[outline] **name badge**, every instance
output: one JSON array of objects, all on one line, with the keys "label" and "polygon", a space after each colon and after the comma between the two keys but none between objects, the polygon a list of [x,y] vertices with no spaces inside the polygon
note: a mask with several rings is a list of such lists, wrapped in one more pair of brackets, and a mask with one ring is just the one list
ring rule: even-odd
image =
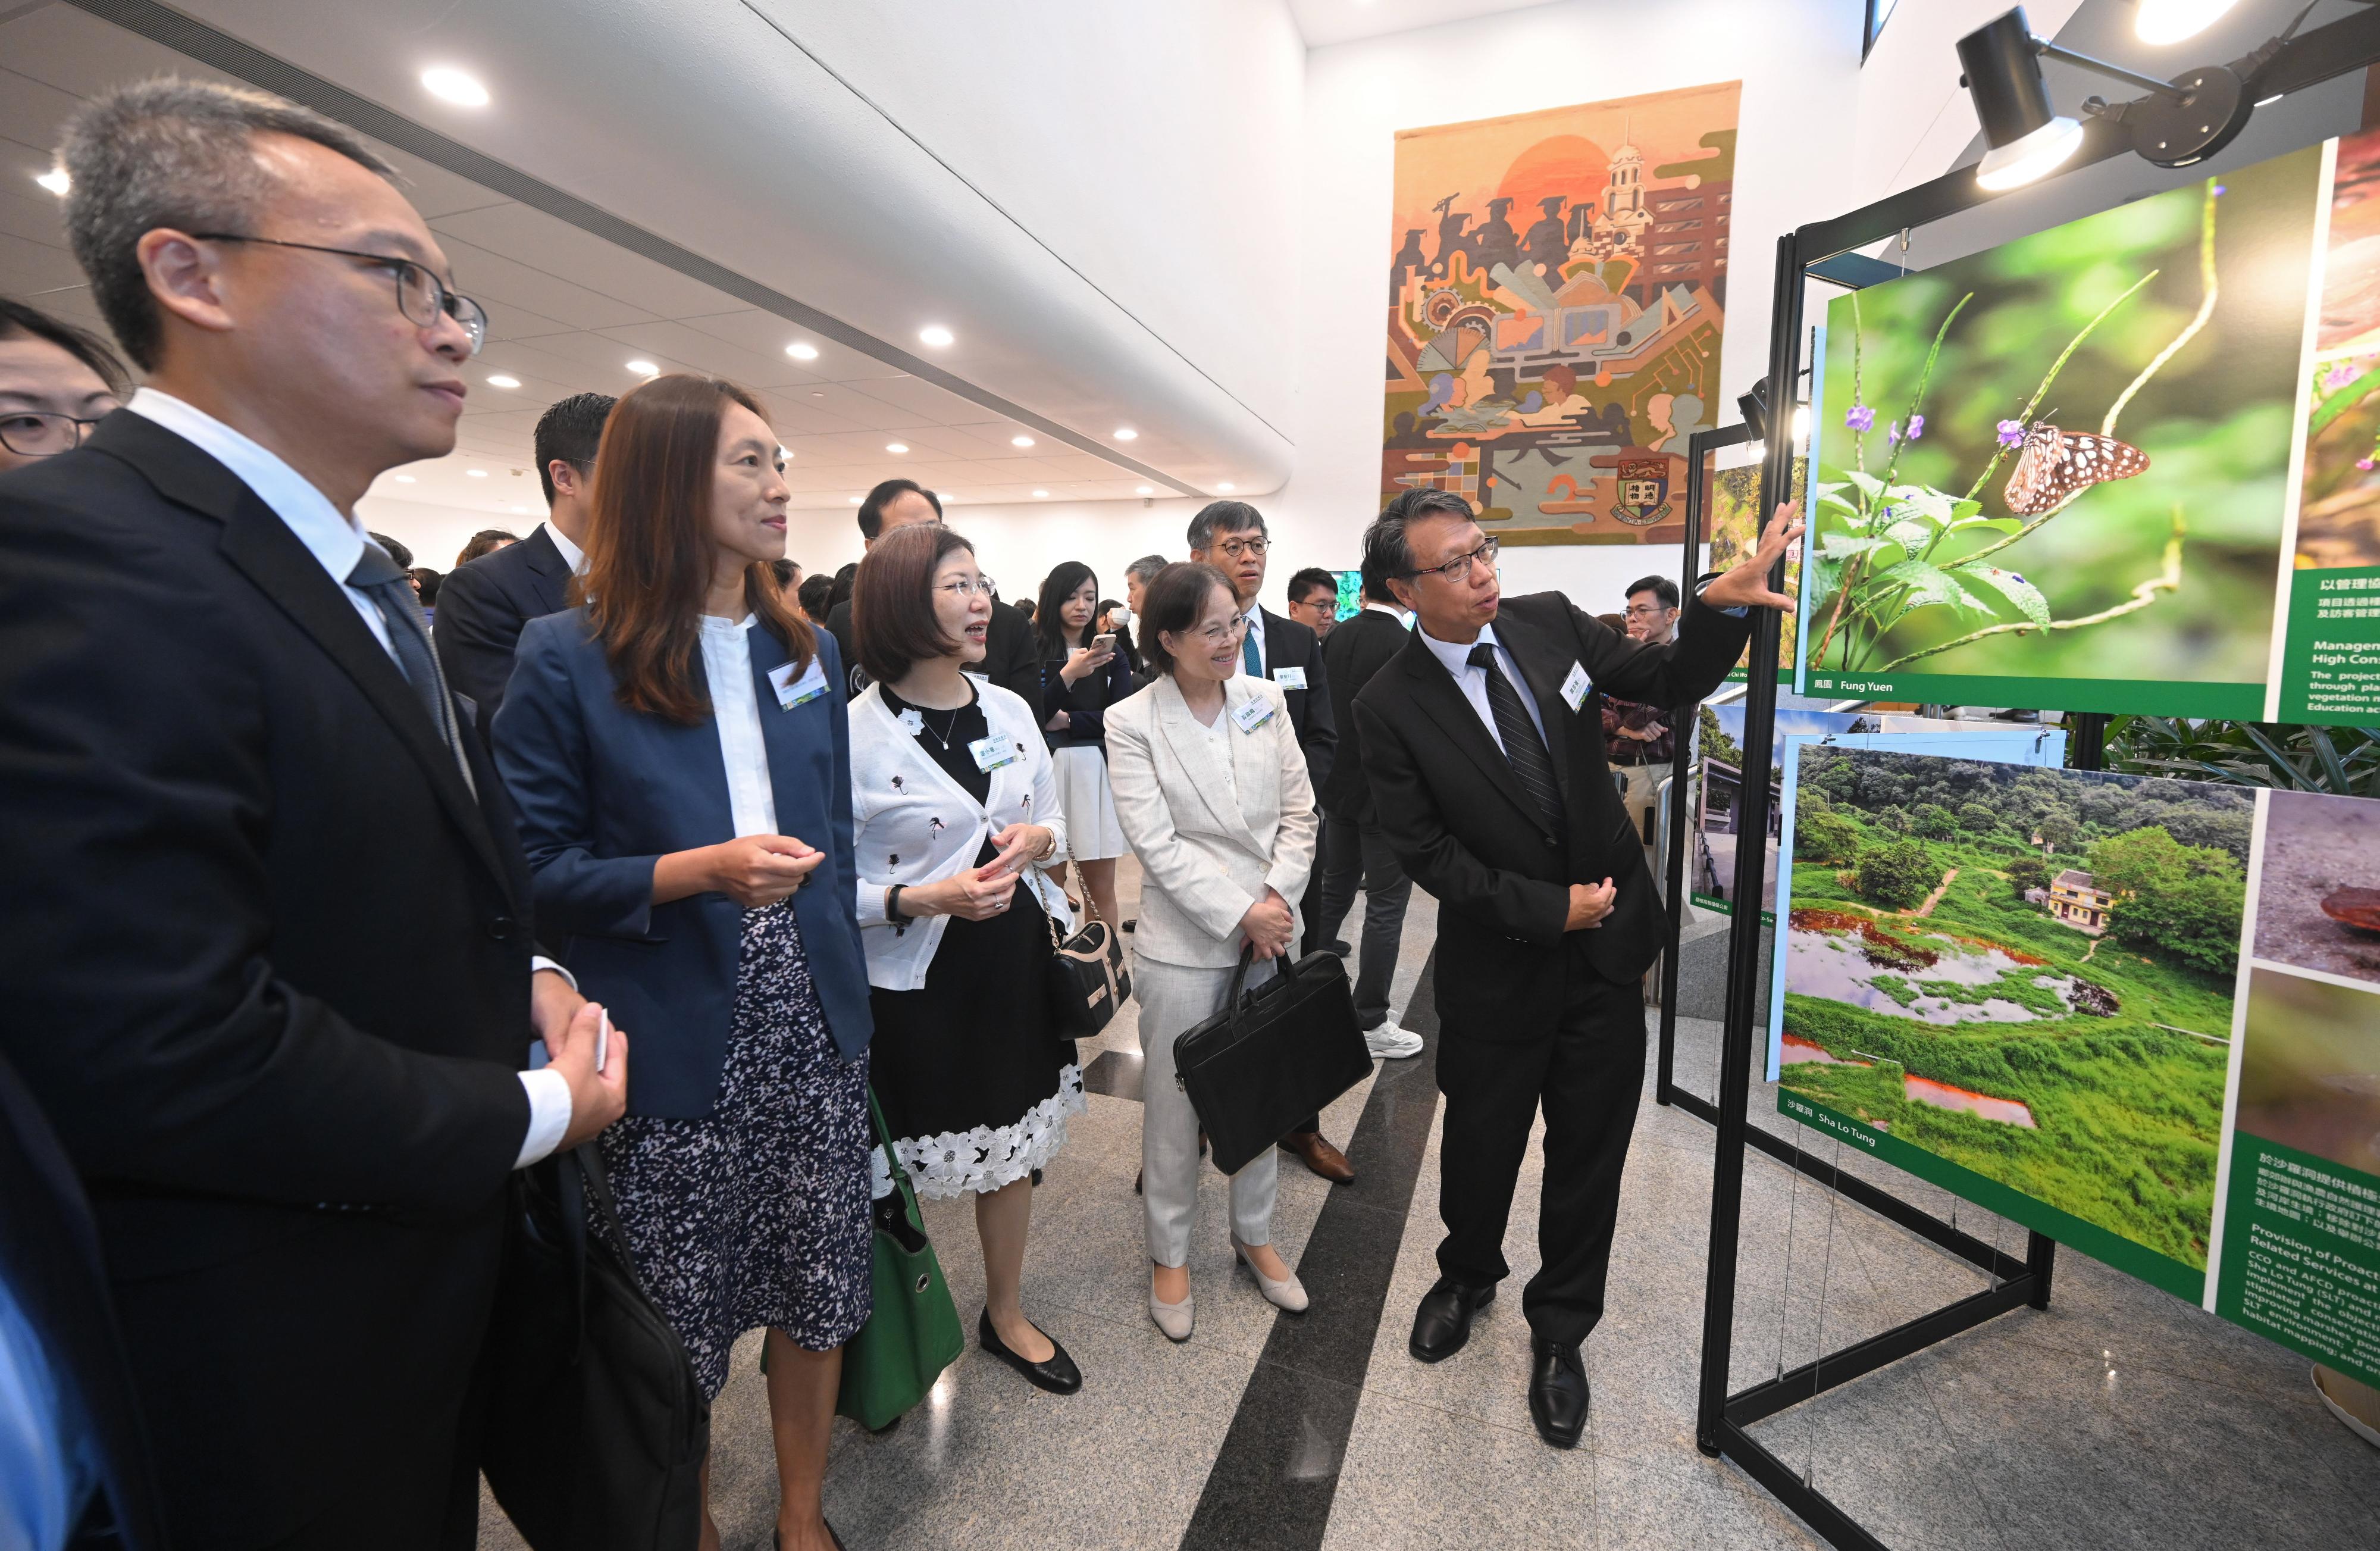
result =
[{"label": "name badge", "polygon": [[1590,678],[1581,665],[1574,661],[1560,690],[1561,697],[1573,713],[1577,712],[1592,688]]},{"label": "name badge", "polygon": [[1244,702],[1232,713],[1232,719],[1244,733],[1251,732],[1270,720],[1274,713],[1269,702],[1259,699],[1253,699]]},{"label": "name badge", "polygon": [[825,694],[829,687],[820,660],[814,655],[797,678],[795,665],[788,663],[769,671],[769,678],[783,709],[791,710]]},{"label": "name badge", "polygon": [[979,771],[987,774],[1016,762],[1020,756],[1017,744],[996,734],[969,742],[969,751]]},{"label": "name badge", "polygon": [[1301,667],[1286,666],[1275,669],[1272,674],[1273,680],[1283,689],[1303,690],[1308,688],[1305,670]]}]

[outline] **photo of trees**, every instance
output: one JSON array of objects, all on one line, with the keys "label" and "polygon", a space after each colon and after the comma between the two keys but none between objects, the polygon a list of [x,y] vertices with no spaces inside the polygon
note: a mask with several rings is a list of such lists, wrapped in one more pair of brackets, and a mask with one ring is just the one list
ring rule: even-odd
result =
[{"label": "photo of trees", "polygon": [[1881,1134],[1891,1161],[2022,1220],[2034,1203],[2034,1225],[2168,1289],[2196,1298],[2206,1265],[2255,800],[2249,791],[2204,784],[1879,751],[1811,747],[1800,754],[1783,960],[1782,1094],[1789,1114],[1797,1096]]}]

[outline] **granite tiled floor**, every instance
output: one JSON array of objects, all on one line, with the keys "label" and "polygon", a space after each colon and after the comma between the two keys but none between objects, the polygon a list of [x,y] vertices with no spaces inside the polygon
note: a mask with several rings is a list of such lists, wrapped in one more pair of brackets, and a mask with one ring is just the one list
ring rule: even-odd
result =
[{"label": "granite tiled floor", "polygon": [[[1137,1101],[1095,1093],[1037,1196],[1026,1305],[1084,1366],[1086,1390],[1067,1399],[1040,1395],[971,1348],[917,1415],[880,1438],[838,1423],[826,1489],[830,1515],[851,1547],[1177,1547],[1197,1514],[1196,1543],[1367,1551],[1537,1546],[1786,1548],[1821,1543],[1735,1466],[1701,1456],[1693,1446],[1713,1140],[1707,1125],[1650,1101],[1649,1085],[1630,1158],[1606,1321],[1585,1349],[1596,1397],[1587,1447],[1562,1454],[1537,1442],[1525,1411],[1526,1334],[1516,1294],[1536,1265],[1534,1148],[1507,1243],[1515,1276],[1456,1359],[1425,1367],[1402,1349],[1412,1306],[1435,1276],[1438,1129],[1433,1118],[1407,1213],[1390,1212],[1365,1180],[1337,1192],[1354,1231],[1395,1236],[1378,1325],[1298,1329],[1295,1403],[1242,1416],[1244,1396],[1282,1394],[1279,1369],[1257,1383],[1277,1314],[1229,1264],[1220,1188],[1204,1194],[1192,1261],[1198,1334],[1175,1348],[1148,1322],[1137,1201]],[[2070,1252],[2060,1256],[2052,1307],[2010,1314],[1762,1423],[1761,1441],[1901,1551],[2039,1547],[2380,1547],[2380,1457],[2327,1417],[2310,1390],[2303,1361]],[[1755,1153],[1747,1166],[1731,1388],[1739,1388],[1977,1290],[1985,1276]],[[776,1492],[753,1336],[714,1411],[716,1512],[731,1551],[767,1547]],[[965,1321],[980,1306],[981,1268],[965,1203],[932,1203],[928,1219]],[[1285,1158],[1275,1242],[1297,1263],[1333,1190]],[[2023,1233],[1871,1159],[1844,1163],[2017,1253]],[[1275,1498],[1199,1508],[1228,1434],[1257,1459],[1287,1520],[1267,1519]],[[1378,1299],[1347,1267],[1305,1263],[1315,1323]],[[1679,1081],[1706,1093],[1715,1085],[1717,1026],[1689,1019],[1680,1023]],[[1401,1008],[1426,961],[1435,909],[1415,897],[1397,982]],[[1326,1114],[1326,1133],[1348,1145],[1377,1078]],[[1082,1057],[1135,1050],[1132,1008]],[[1753,1121],[1784,1136],[1772,1087],[1755,1082]],[[521,1544],[491,1504],[480,1544]],[[1380,1094],[1408,1104],[1427,1084],[1397,1082]],[[1327,1520],[1290,1510],[1328,1494]],[[1124,864],[1127,915],[1137,879]]]}]

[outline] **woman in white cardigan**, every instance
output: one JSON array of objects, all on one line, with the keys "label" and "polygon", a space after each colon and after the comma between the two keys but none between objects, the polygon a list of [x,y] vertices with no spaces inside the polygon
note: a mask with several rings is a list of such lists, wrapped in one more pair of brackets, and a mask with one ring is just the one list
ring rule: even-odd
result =
[{"label": "woman in white cardigan", "polygon": [[900,1159],[921,1197],[973,1195],[988,1292],[978,1332],[982,1348],[1051,1393],[1074,1393],[1082,1378],[1071,1357],[1021,1311],[1020,1285],[1031,1209],[1032,1176],[1064,1144],[1067,1117],[1085,1107],[1073,1042],[1056,1033],[1047,986],[1053,920],[1035,864],[1063,855],[1064,828],[1054,775],[1035,711],[1016,695],[963,669],[984,659],[992,593],[965,539],[936,523],[895,530],[873,544],[856,575],[852,620],[857,654],[875,681],[849,704],[857,901],[875,1023],[871,1080]]},{"label": "woman in white cardigan", "polygon": [[[1244,944],[1254,948],[1251,988],[1272,976],[1275,959],[1290,949],[1319,829],[1306,765],[1280,687],[1238,674],[1245,623],[1224,575],[1208,565],[1174,564],[1159,572],[1145,592],[1143,642],[1159,675],[1152,685],[1108,710],[1105,726],[1117,819],[1144,869],[1135,957],[1144,1066],[1144,1201],[1152,1319],[1172,1341],[1187,1340],[1194,1322],[1187,1258],[1200,1169],[1197,1116],[1174,1080],[1173,1040],[1220,1008]],[[1305,1288],[1269,1243],[1278,1166],[1269,1147],[1230,1179],[1231,1244],[1268,1301],[1296,1313],[1308,1307]]]}]

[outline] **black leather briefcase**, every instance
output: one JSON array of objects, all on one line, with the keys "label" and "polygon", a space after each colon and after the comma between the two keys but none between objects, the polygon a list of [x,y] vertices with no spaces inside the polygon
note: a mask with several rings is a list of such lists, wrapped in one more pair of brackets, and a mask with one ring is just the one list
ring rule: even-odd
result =
[{"label": "black leather briefcase", "polygon": [[1214,1163],[1226,1174],[1236,1173],[1293,1126],[1327,1105],[1371,1073],[1373,1058],[1352,1008],[1352,988],[1342,960],[1330,953],[1313,953],[1293,965],[1284,958],[1281,973],[1253,992],[1244,989],[1253,953],[1245,945],[1222,1009],[1175,1038],[1175,1079],[1187,1093],[1212,1145]]}]

